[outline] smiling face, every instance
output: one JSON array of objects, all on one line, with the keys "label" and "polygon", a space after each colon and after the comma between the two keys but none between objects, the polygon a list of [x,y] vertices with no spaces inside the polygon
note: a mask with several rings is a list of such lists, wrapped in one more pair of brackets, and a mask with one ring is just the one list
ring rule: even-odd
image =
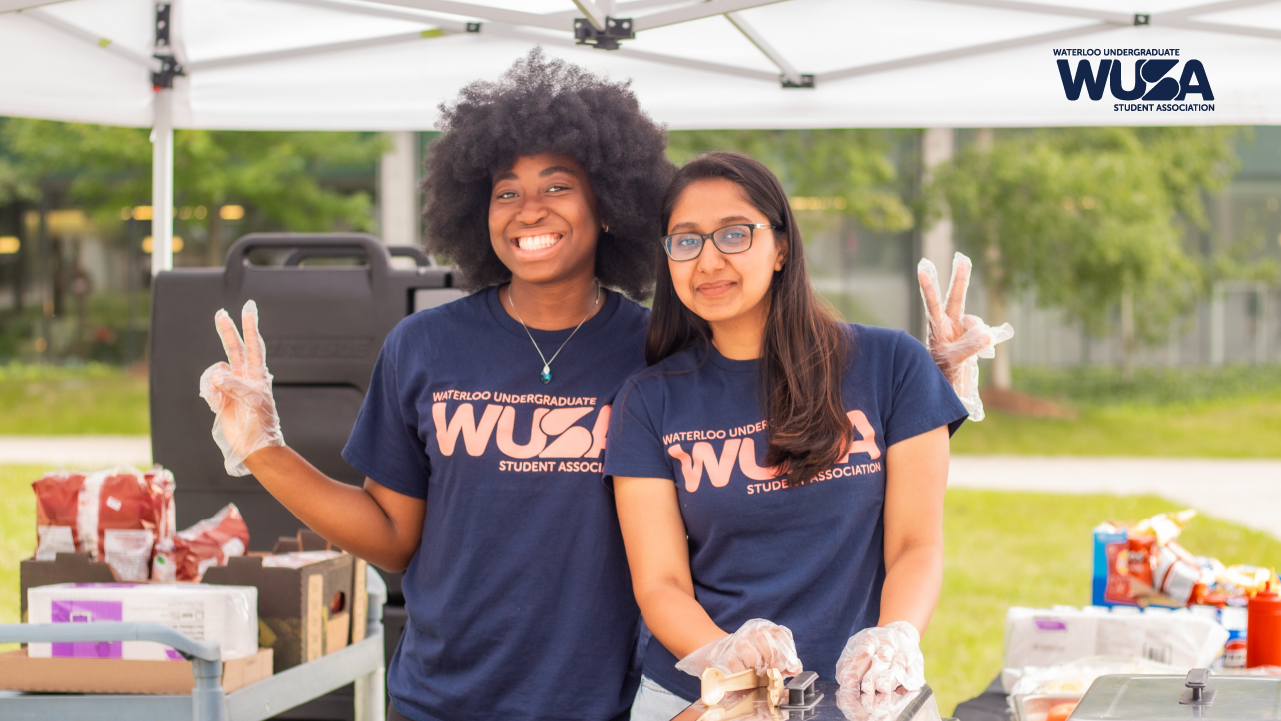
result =
[{"label": "smiling face", "polygon": [[546,153],[519,157],[510,169],[495,175],[490,200],[488,221],[492,245],[499,258],[512,273],[513,280],[536,284],[568,281],[584,275],[589,279],[594,274],[596,242],[600,228],[596,213],[596,199],[589,184],[587,173],[574,157],[568,154]]},{"label": "smiling face", "polygon": [[[708,239],[698,257],[687,261],[667,261],[676,293],[685,306],[712,325],[713,334],[717,334],[717,325],[748,325],[756,334],[763,330],[769,306],[769,294],[774,272],[783,269],[787,245],[785,240],[769,229],[755,229],[750,249],[740,253],[724,254]],[[729,224],[771,224],[770,219],[750,202],[739,185],[726,179],[710,179],[695,182],[686,187],[674,205],[666,233],[693,232],[709,234]]]}]

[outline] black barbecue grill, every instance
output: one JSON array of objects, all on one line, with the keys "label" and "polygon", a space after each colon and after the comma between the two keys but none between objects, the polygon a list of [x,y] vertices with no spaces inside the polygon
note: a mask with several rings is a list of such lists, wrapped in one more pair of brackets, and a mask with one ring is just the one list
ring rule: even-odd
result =
[{"label": "black barbecue grill", "polygon": [[[154,461],[173,471],[177,483],[175,503],[179,529],[211,516],[229,502],[237,503],[250,529],[250,550],[270,551],[280,536],[294,536],[302,524],[251,477],[235,478],[225,473],[222,456],[211,436],[213,415],[198,392],[200,374],[211,364],[226,358],[212,320],[217,310],[224,307],[240,327],[240,309],[249,298],[256,301],[284,437],[290,446],[328,476],[359,486],[364,477],[341,458],[386,335],[407,315],[459,298],[456,269],[435,267],[418,247],[387,247],[372,236],[361,234],[251,234],[240,239],[229,249],[225,268],[178,269],[158,274],[152,285],[150,372],[151,441]],[[386,609],[388,660],[404,623],[399,574],[387,574],[390,606]],[[285,714],[291,718],[341,719],[352,716],[350,700],[320,700]],[[413,257],[416,267],[402,269],[393,265],[392,256]]]}]

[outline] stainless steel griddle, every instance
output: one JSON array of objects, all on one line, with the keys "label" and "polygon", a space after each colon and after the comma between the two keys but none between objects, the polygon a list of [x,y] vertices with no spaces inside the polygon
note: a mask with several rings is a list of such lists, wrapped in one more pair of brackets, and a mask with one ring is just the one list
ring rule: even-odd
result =
[{"label": "stainless steel griddle", "polygon": [[1099,677],[1091,686],[1070,717],[1074,721],[1179,721],[1201,719],[1230,719],[1237,721],[1248,719],[1271,720],[1281,719],[1281,676],[1249,676],[1211,675],[1208,669],[1194,669],[1185,676],[1139,675],[1108,675]]},{"label": "stainless steel griddle", "polygon": [[[756,700],[748,704],[735,704],[736,699],[728,698],[720,707],[728,712],[707,714],[709,708],[700,701],[690,705],[671,721],[731,721],[738,719],[745,721],[844,721],[848,719],[874,721],[942,721],[932,689],[927,685],[916,692],[905,695],[889,706],[879,709],[879,713],[871,714],[857,709],[843,710],[838,699],[839,685],[834,681],[819,679],[814,685],[815,690],[822,696],[812,710],[806,711],[787,710],[782,708],[771,710],[764,700]],[[735,707],[732,712],[727,707]]]}]

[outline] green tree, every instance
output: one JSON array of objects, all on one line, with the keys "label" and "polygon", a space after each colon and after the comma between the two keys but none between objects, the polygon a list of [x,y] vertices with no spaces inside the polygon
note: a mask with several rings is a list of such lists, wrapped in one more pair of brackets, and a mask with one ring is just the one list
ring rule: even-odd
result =
[{"label": "green tree", "polygon": [[[208,263],[215,265],[222,262],[221,207],[229,204],[242,205],[259,225],[295,231],[317,231],[339,229],[369,230],[373,225],[371,197],[365,192],[344,193],[319,183],[316,172],[326,167],[372,164],[385,149],[385,140],[371,134],[344,132],[256,132],[181,130],[175,132],[175,205],[207,207]],[[98,226],[108,228],[120,224],[120,208],[151,203],[151,149],[149,130],[11,118],[0,129],[0,142],[16,156],[18,171],[31,182],[50,176],[71,176],[70,198],[85,207]]]},{"label": "green tree", "polygon": [[838,209],[854,217],[864,226],[872,230],[895,232],[910,229],[913,224],[913,211],[902,201],[903,189],[898,187],[893,152],[905,136],[899,131],[852,129],[821,129],[817,130],[719,130],[674,132],[670,134],[669,155],[676,163],[684,163],[702,153],[717,150],[741,152],[759,160],[775,171],[790,195],[840,198],[844,207]]},{"label": "green tree", "polygon": [[[1194,304],[1203,287],[1203,268],[1183,249],[1190,232],[1208,230],[1203,194],[1223,188],[1230,178],[1236,158],[1230,144],[1233,130],[1218,128],[1079,128],[1004,133],[990,144],[977,143],[961,152],[939,172],[929,193],[936,213],[950,211],[957,229],[958,244],[973,256],[982,270],[989,303],[989,324],[1005,323],[1008,295],[1034,288],[1040,305],[1059,308],[1092,335],[1101,336],[1112,329],[1114,311],[1120,308],[1124,376],[1131,377],[1136,343],[1157,339]],[[1008,351],[998,352],[994,383],[1008,388]]]},{"label": "green tree", "polygon": [[6,205],[15,201],[28,200],[37,197],[37,191],[34,185],[26,178],[15,164],[8,158],[0,157],[0,205]]}]

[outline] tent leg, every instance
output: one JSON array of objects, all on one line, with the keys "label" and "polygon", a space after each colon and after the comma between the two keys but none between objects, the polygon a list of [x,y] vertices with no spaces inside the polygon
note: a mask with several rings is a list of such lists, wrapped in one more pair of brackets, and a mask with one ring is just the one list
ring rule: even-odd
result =
[{"label": "tent leg", "polygon": [[173,192],[174,138],[172,116],[172,88],[159,88],[154,91],[154,122],[152,134],[153,151],[152,242],[151,268],[153,277],[160,272],[173,269]]}]

